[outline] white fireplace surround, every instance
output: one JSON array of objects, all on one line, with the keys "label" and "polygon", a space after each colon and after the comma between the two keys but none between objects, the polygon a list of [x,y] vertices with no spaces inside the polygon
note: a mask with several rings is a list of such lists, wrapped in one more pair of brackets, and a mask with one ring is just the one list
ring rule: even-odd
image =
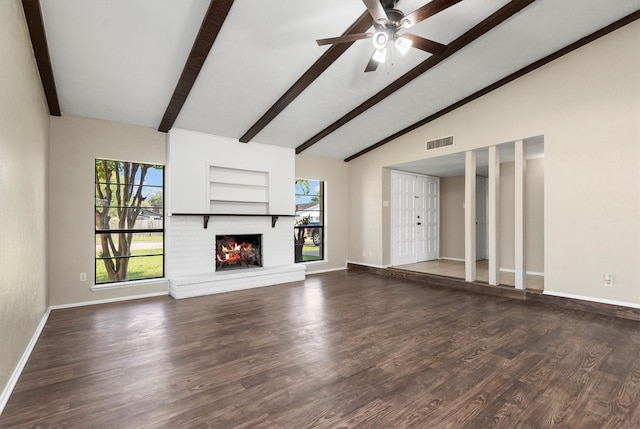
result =
[{"label": "white fireplace surround", "polygon": [[[275,226],[271,228],[271,217],[247,217],[217,216],[210,218],[207,229],[203,228],[203,218],[198,216],[182,216],[178,215],[169,217],[167,240],[167,268],[171,296],[177,299],[304,280],[306,266],[294,263],[293,236],[293,218],[279,218]],[[262,259],[263,267],[253,267],[215,272],[215,257],[216,235],[232,235],[234,234],[262,234]]]},{"label": "white fireplace surround", "polygon": [[[166,272],[169,279],[169,291],[171,296],[178,299],[304,280],[306,266],[294,263],[293,233],[295,208],[294,203],[295,155],[292,149],[252,143],[246,144],[229,139],[174,128],[169,134],[167,180]],[[216,235],[262,234],[262,267],[248,267],[235,270],[215,271]],[[207,213],[224,215],[211,215],[205,228],[204,217]],[[274,226],[270,214],[279,216]]]}]

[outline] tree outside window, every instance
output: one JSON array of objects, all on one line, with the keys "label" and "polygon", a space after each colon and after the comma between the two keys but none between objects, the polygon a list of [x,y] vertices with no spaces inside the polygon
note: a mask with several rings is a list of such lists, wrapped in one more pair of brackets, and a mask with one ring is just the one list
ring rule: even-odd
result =
[{"label": "tree outside window", "polygon": [[121,161],[97,159],[95,165],[95,283],[98,284],[155,278],[164,277],[164,213],[163,200],[164,166]]},{"label": "tree outside window", "polygon": [[295,194],[296,214],[294,230],[295,262],[304,262],[324,260],[324,181],[308,179],[296,179],[295,184]]}]

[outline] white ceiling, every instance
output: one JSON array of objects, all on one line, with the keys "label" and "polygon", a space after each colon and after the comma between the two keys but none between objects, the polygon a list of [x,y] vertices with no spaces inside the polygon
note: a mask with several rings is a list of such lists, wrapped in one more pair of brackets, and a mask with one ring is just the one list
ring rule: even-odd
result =
[{"label": "white ceiling", "polygon": [[[209,4],[209,0],[40,0],[60,106],[63,113],[158,128]],[[277,0],[271,1],[235,0],[226,20],[174,126],[236,139],[241,137],[328,48],[316,45],[316,39],[341,35],[366,9],[361,0],[325,0],[319,1]],[[304,153],[344,159],[585,36],[640,9],[640,0],[537,0],[522,11],[309,148]],[[393,65],[381,65],[376,72],[362,73],[373,50],[370,40],[362,40],[355,43],[251,141],[296,148],[427,58],[429,54],[413,48],[405,57],[397,55]],[[410,31],[446,45],[510,1],[504,0],[465,0],[414,26]],[[396,7],[407,13],[425,4],[427,0],[400,0]]]}]

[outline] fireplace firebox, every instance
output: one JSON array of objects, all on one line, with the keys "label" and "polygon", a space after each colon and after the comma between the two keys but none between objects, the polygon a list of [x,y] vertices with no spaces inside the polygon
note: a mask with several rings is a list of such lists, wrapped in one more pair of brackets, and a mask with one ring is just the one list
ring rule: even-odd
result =
[{"label": "fireplace firebox", "polygon": [[216,235],[216,253],[215,270],[218,271],[262,266],[262,234],[243,234],[241,235]]}]

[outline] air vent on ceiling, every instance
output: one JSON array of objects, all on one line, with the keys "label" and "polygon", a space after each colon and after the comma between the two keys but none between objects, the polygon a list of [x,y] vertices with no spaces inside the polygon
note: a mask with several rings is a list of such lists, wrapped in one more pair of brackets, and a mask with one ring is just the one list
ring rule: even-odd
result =
[{"label": "air vent on ceiling", "polygon": [[438,139],[429,141],[426,142],[425,149],[426,151],[435,149],[443,147],[450,146],[454,145],[454,136],[449,136],[442,138]]}]

